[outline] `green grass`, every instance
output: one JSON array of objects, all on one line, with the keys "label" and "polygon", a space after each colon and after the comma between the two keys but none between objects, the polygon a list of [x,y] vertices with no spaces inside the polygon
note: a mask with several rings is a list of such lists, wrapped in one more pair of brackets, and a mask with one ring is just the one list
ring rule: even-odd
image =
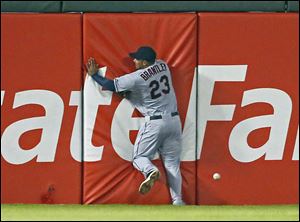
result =
[{"label": "green grass", "polygon": [[269,220],[284,221],[299,220],[299,205],[278,205],[256,206],[183,206],[161,205],[40,205],[18,204],[1,204],[1,221],[15,220],[39,220],[43,221],[48,220],[69,220],[76,221],[92,220],[96,221],[107,220],[140,220],[144,221],[148,220],[183,220],[211,220],[215,221],[219,220],[238,220],[242,221],[249,220]]}]

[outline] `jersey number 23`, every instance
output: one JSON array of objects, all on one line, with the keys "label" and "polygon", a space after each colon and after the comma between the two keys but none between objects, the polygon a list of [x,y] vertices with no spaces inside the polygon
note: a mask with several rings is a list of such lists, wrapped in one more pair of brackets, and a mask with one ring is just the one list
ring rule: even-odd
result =
[{"label": "jersey number 23", "polygon": [[[159,82],[156,80],[151,81],[149,85],[149,86],[151,89],[150,94],[152,99],[156,99],[162,96],[162,92],[164,94],[168,94],[170,91],[170,87],[168,77],[166,75],[162,75],[159,81]],[[162,88],[161,86],[162,84]],[[161,88],[163,89],[160,89]]]}]

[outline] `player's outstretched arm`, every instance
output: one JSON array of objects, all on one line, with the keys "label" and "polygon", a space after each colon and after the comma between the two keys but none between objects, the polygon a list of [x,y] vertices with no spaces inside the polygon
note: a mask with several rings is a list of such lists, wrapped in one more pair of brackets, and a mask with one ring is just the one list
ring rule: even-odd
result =
[{"label": "player's outstretched arm", "polygon": [[106,89],[115,92],[116,90],[114,85],[114,81],[101,76],[97,74],[99,67],[99,66],[96,62],[94,58],[89,58],[87,63],[86,66],[88,73],[88,75],[92,77],[95,81]]}]

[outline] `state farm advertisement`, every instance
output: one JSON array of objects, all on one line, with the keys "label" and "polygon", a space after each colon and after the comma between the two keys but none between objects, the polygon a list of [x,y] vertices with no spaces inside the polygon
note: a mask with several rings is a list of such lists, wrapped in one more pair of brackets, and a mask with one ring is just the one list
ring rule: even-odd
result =
[{"label": "state farm advertisement", "polygon": [[101,87],[82,69],[89,57],[93,57],[100,66],[101,72],[110,80],[135,70],[134,64],[127,54],[146,44],[157,51],[157,58],[166,61],[172,72],[172,80],[177,99],[180,118],[182,124],[183,142],[181,157],[182,188],[183,200],[188,204],[229,204],[294,204],[299,202],[299,19],[296,13],[99,13],[72,14],[1,14],[1,203],[100,204],[172,204],[163,163],[157,153],[153,158],[153,162],[161,172],[161,177],[147,195],[139,195],[138,188],[145,177],[132,166],[134,144],[139,128],[145,120],[129,101]]},{"label": "state farm advertisement", "polygon": [[80,14],[1,14],[1,160],[1,203],[81,203],[81,163],[75,160],[81,160],[82,140],[80,122],[80,112],[79,108],[82,83],[81,78],[81,65],[82,55],[81,39],[82,31]]},{"label": "state farm advertisement", "polygon": [[[299,202],[299,42],[298,14],[265,13],[261,14],[231,13],[226,14],[210,13],[200,13],[198,27],[200,34],[198,38],[198,89],[197,160],[197,196],[198,204],[283,204]],[[213,179],[213,173],[219,173],[221,177],[217,181]]]},{"label": "state farm advertisement", "polygon": [[[192,83],[195,75],[196,59],[196,24],[197,18],[195,14],[85,14],[83,22],[84,30],[83,46],[84,50],[84,62],[91,56],[96,59],[106,76],[111,79],[118,77],[135,70],[133,61],[127,54],[134,51],[141,46],[151,46],[156,50],[158,59],[162,59],[167,62],[172,72],[172,80],[177,98],[179,111],[184,133],[181,169],[183,180],[183,195],[186,202],[190,204],[195,204],[196,186],[195,176],[196,172],[195,157],[195,109],[195,97],[191,96],[192,92]],[[119,203],[142,204],[171,204],[171,199],[163,165],[158,155],[154,157],[153,161],[162,174],[160,179],[147,195],[141,195],[138,191],[139,185],[144,179],[143,175],[132,166],[133,145],[139,128],[144,120],[128,101],[117,96],[109,91],[104,90],[88,76],[84,74],[85,81],[84,90],[84,156],[85,160],[83,177],[84,203]],[[147,27],[143,32],[140,27]],[[135,25],[138,20],[139,25]]]}]

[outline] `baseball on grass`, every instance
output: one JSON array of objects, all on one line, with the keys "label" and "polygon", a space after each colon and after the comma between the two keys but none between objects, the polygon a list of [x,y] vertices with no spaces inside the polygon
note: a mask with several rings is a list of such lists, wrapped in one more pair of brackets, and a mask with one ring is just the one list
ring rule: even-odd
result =
[{"label": "baseball on grass", "polygon": [[222,176],[218,173],[214,173],[213,176],[214,181],[215,180],[219,180],[221,177]]}]

